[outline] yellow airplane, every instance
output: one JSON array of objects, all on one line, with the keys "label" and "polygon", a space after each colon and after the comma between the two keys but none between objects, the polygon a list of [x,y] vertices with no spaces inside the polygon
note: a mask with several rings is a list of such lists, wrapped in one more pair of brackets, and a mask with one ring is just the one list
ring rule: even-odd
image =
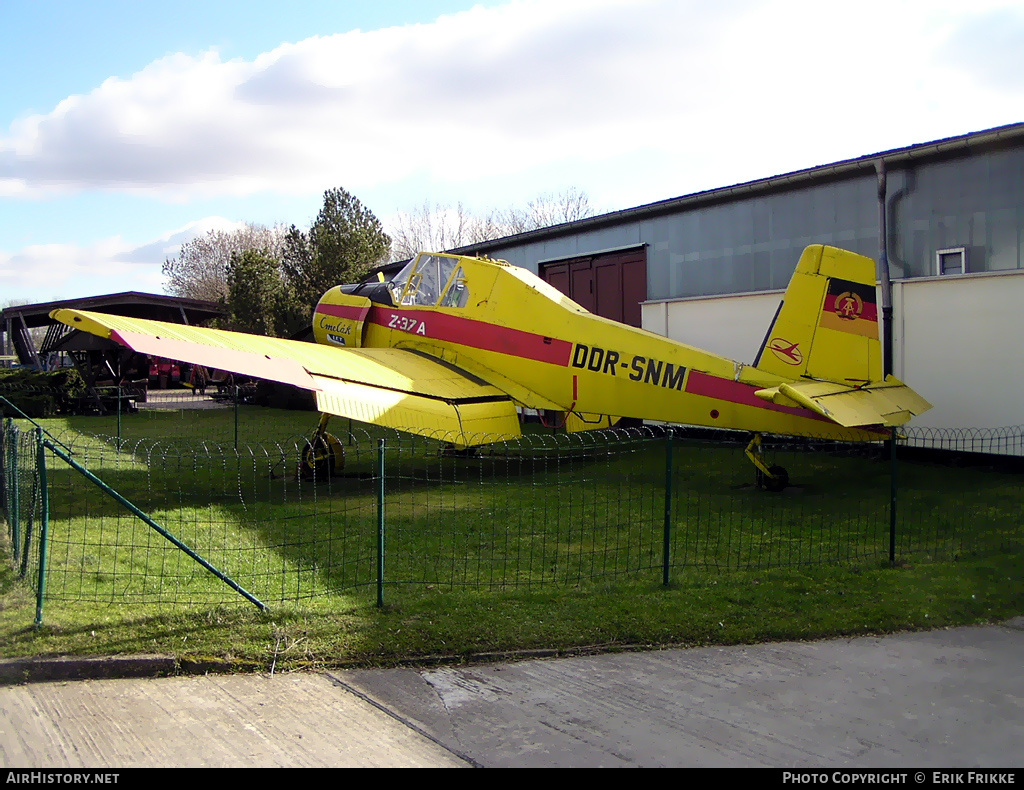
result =
[{"label": "yellow airplane", "polygon": [[[763,474],[765,487],[777,490],[788,484],[784,469],[766,466],[757,454],[761,433],[866,441],[885,437],[884,428],[901,425],[931,405],[892,375],[883,378],[876,306],[875,265],[871,258],[816,244],[805,249],[755,361],[748,365],[592,314],[525,269],[498,260],[437,253],[421,253],[388,282],[381,275],[331,289],[321,299],[312,317],[316,344],[67,309],[55,310],[50,316],[70,326],[112,340],[139,353],[184,361],[313,390],[322,417],[315,438],[322,439],[331,414],[440,439],[462,448],[513,438],[521,434],[520,408],[562,413],[561,423],[569,432],[610,426],[622,417],[754,432],[747,454]],[[332,436],[330,453],[341,451]]]}]

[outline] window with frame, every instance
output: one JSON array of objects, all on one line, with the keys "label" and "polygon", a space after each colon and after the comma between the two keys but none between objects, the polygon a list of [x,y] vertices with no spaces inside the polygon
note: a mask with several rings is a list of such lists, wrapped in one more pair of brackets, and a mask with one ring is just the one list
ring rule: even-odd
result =
[{"label": "window with frame", "polygon": [[421,253],[395,276],[388,286],[395,304],[401,306],[436,306],[442,292],[452,279],[452,275],[458,265],[458,258]]},{"label": "window with frame", "polygon": [[446,289],[437,306],[446,307],[454,307],[461,308],[467,305],[469,298],[469,291],[463,269],[460,265],[454,272],[449,279]]},{"label": "window with frame", "polygon": [[936,250],[936,273],[939,275],[950,275],[963,274],[967,272],[966,247],[956,247]]}]

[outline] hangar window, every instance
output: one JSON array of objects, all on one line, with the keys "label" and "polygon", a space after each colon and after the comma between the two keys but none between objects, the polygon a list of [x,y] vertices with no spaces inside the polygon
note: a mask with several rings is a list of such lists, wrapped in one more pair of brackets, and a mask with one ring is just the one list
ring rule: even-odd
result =
[{"label": "hangar window", "polygon": [[936,252],[936,270],[938,275],[962,274],[967,272],[966,251],[966,247],[957,247],[955,248],[941,249]]}]

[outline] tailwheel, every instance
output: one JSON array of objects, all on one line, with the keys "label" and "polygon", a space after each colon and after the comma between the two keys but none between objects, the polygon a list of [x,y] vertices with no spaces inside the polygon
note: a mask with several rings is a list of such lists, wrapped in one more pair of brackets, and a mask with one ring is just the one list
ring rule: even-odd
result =
[{"label": "tailwheel", "polygon": [[761,458],[761,434],[755,433],[744,452],[756,468],[755,482],[757,486],[771,492],[782,492],[789,484],[789,478],[787,470],[783,467],[775,465],[768,467]]},{"label": "tailwheel", "polygon": [[784,467],[775,465],[768,468],[769,475],[762,475],[762,485],[767,491],[774,492],[780,492],[788,486],[789,482],[788,472]]}]

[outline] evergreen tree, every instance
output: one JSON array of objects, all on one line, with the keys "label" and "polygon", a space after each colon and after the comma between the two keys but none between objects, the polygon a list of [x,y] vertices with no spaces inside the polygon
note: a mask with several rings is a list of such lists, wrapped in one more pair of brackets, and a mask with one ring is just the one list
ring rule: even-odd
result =
[{"label": "evergreen tree", "polygon": [[372,267],[386,260],[390,249],[390,239],[379,220],[356,198],[344,189],[336,188],[325,192],[323,206],[307,235],[293,225],[286,234],[282,268],[297,305],[309,315],[322,295],[334,285],[358,281]]},{"label": "evergreen tree", "polygon": [[227,268],[227,290],[226,305],[230,312],[231,329],[261,335],[277,335],[279,327],[278,311],[281,305],[284,285],[277,260],[263,250],[246,250],[240,253],[233,253]]}]

